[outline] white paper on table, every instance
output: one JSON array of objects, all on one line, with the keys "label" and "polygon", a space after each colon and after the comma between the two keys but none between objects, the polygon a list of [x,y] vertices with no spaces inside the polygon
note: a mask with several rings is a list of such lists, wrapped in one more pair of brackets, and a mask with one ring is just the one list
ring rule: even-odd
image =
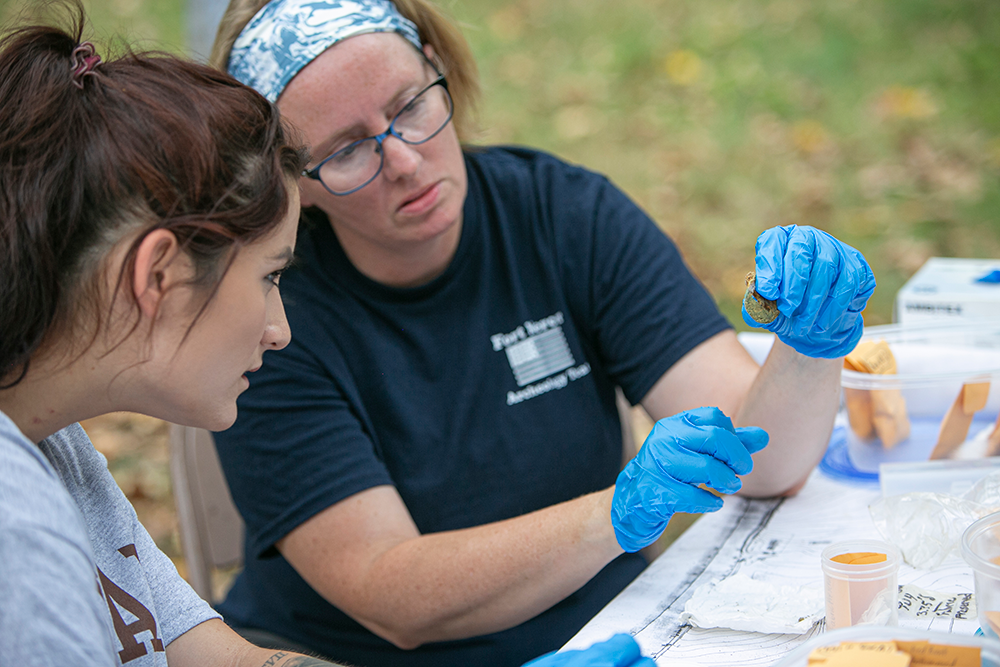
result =
[{"label": "white paper on table", "polygon": [[[751,578],[799,587],[822,588],[821,551],[831,543],[847,539],[881,539],[867,508],[882,497],[877,486],[856,486],[834,481],[815,471],[799,494],[790,498],[749,501],[727,496],[723,511],[702,517],[567,644],[566,648],[581,648],[617,632],[630,632],[657,665],[769,667],[790,651],[823,631],[823,623],[815,624],[805,634],[749,632],[722,628],[703,629],[679,619],[687,602],[703,584],[722,581],[742,574]],[[972,593],[972,572],[960,557],[952,555],[933,571],[917,570],[903,563],[899,573],[899,582],[942,593]],[[935,615],[916,617],[900,613],[899,626],[942,632],[973,634],[979,626],[977,620]]]},{"label": "white paper on table", "polygon": [[692,596],[685,604],[680,620],[701,628],[724,628],[753,632],[783,634],[803,634],[824,617],[824,592],[818,587],[789,585],[755,579],[739,572],[722,580],[704,584],[694,591]]}]

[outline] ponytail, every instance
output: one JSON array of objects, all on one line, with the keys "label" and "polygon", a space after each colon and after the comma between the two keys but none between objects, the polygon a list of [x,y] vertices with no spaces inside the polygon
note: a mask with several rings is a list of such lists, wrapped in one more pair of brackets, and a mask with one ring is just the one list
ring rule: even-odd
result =
[{"label": "ponytail", "polygon": [[[212,294],[238,248],[272,231],[286,214],[290,200],[286,187],[300,172],[307,156],[290,138],[274,107],[257,93],[213,69],[164,54],[131,53],[102,60],[93,45],[80,41],[85,18],[79,0],[65,0],[73,16],[69,30],[43,25],[22,27],[0,38],[0,279],[0,389],[15,385],[25,376],[30,359],[51,336],[73,334],[66,339],[92,345],[108,316],[107,284],[131,287],[130,268],[141,239],[155,228],[174,232],[196,268],[195,282]],[[133,239],[117,277],[106,275],[106,258],[126,235]],[[138,307],[134,302],[132,329],[139,324]]]}]

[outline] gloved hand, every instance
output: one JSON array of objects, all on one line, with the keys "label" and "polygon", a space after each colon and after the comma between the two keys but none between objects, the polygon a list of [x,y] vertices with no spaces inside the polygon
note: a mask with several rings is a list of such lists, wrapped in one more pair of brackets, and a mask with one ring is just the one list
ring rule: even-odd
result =
[{"label": "gloved hand", "polygon": [[756,277],[756,290],[762,297],[775,301],[780,314],[771,324],[758,324],[743,310],[743,319],[750,326],[764,328],[775,333],[779,339],[803,355],[822,358],[835,358],[847,355],[855,346],[862,335],[863,323],[861,312],[875,289],[875,278],[863,255],[825,232],[806,226],[791,225],[766,230],[757,240],[755,265]]},{"label": "gloved hand", "polygon": [[521,667],[655,667],[655,663],[651,658],[641,656],[639,647],[635,640],[628,634],[618,634],[607,640],[596,644],[586,649],[547,654],[527,663]]},{"label": "gloved hand", "polygon": [[703,407],[678,414],[657,422],[639,452],[618,476],[612,502],[611,517],[618,543],[628,552],[634,552],[654,542],[662,533],[672,515],[677,512],[700,513],[719,510],[724,505],[721,498],[697,486],[702,483],[722,493],[735,493],[743,485],[737,475],[749,474],[754,464],[750,455],[764,448],[768,441],[768,433],[757,427],[734,428],[730,419],[719,408]]}]

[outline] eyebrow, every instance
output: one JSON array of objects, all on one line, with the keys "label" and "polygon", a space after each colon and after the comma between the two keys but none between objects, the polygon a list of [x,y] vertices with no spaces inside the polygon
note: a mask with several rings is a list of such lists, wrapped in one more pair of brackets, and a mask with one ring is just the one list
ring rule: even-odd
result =
[{"label": "eyebrow", "polygon": [[[374,135],[365,134],[369,131],[363,122],[357,122],[343,129],[328,137],[317,145],[313,152],[313,156],[319,156],[318,161],[321,161],[332,154],[332,147],[346,136],[357,135],[360,140]],[[404,98],[407,102],[424,87],[420,84],[408,83],[398,90],[383,107],[383,112],[394,107]]]},{"label": "eyebrow", "polygon": [[284,261],[286,265],[291,264],[294,259],[294,252],[291,247],[287,247],[282,250],[267,258],[270,261]]}]

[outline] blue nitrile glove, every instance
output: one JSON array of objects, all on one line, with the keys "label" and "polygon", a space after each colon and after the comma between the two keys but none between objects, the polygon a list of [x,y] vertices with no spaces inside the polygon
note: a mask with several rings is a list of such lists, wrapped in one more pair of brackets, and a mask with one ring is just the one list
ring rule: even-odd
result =
[{"label": "blue nitrile glove", "polygon": [[779,339],[803,355],[822,358],[835,358],[847,355],[855,346],[862,335],[863,323],[861,313],[875,288],[875,278],[863,254],[825,232],[808,226],[789,225],[766,230],[757,240],[755,266],[757,291],[763,298],[775,301],[780,315],[770,324],[757,324],[743,308],[743,319],[748,325],[766,329],[775,333]]},{"label": "blue nitrile glove", "polygon": [[547,654],[527,663],[521,667],[655,667],[655,663],[651,658],[641,656],[640,648],[634,639],[629,634],[618,634],[607,640],[596,644],[586,649]]},{"label": "blue nitrile glove", "polygon": [[753,467],[752,454],[762,449],[768,442],[768,433],[757,427],[734,428],[730,419],[719,408],[703,407],[677,414],[657,422],[639,452],[618,476],[612,502],[611,517],[618,543],[628,552],[635,552],[654,542],[662,533],[672,515],[677,512],[702,513],[720,509],[724,501],[710,492],[697,487],[702,484],[723,493],[735,493],[743,485],[737,475],[747,475]]}]

